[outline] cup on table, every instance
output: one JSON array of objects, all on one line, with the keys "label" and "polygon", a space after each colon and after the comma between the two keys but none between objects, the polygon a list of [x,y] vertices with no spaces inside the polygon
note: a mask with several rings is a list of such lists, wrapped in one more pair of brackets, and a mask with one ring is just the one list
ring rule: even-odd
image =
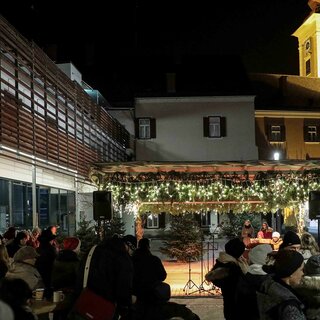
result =
[{"label": "cup on table", "polygon": [[32,297],[36,300],[43,300],[44,294],[44,288],[37,288],[39,289],[35,289],[32,293]]},{"label": "cup on table", "polygon": [[53,302],[57,303],[63,301],[65,297],[64,293],[61,291],[54,291],[53,294]]}]

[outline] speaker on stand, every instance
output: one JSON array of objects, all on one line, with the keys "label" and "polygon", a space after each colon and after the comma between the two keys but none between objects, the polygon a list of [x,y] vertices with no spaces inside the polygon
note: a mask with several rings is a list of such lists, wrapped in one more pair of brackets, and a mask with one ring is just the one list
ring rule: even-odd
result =
[{"label": "speaker on stand", "polygon": [[113,216],[112,193],[109,191],[94,191],[93,194],[93,217],[95,221],[96,219],[98,226],[98,236],[102,241],[105,236],[107,224],[111,220]]}]

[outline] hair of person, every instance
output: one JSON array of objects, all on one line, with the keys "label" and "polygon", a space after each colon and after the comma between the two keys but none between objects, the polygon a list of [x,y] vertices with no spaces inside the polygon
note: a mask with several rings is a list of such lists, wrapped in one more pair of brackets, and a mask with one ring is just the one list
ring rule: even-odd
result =
[{"label": "hair of person", "polygon": [[301,236],[301,249],[306,249],[310,250],[311,254],[314,255],[318,253],[319,253],[319,247],[313,235],[307,232],[304,232]]}]

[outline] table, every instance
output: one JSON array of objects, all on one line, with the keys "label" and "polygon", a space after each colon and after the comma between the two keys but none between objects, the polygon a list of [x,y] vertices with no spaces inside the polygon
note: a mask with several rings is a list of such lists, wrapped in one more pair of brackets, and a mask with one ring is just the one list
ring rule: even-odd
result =
[{"label": "table", "polygon": [[52,312],[57,306],[57,303],[44,299],[42,300],[32,300],[31,308],[36,315],[38,315]]}]

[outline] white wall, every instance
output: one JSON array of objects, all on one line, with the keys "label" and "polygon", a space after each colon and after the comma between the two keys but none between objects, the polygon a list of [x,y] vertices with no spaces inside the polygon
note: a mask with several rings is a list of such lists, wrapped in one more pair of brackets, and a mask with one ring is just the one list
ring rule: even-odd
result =
[{"label": "white wall", "polygon": [[[198,97],[176,98],[140,98],[136,100],[136,118],[143,117],[150,117],[156,119],[156,138],[148,140],[136,140],[136,159],[148,161],[231,161],[258,160],[258,152],[255,143],[254,96],[239,96],[229,97]],[[208,116],[221,116],[226,117],[227,136],[219,139],[204,137],[203,132],[203,117]]]}]

